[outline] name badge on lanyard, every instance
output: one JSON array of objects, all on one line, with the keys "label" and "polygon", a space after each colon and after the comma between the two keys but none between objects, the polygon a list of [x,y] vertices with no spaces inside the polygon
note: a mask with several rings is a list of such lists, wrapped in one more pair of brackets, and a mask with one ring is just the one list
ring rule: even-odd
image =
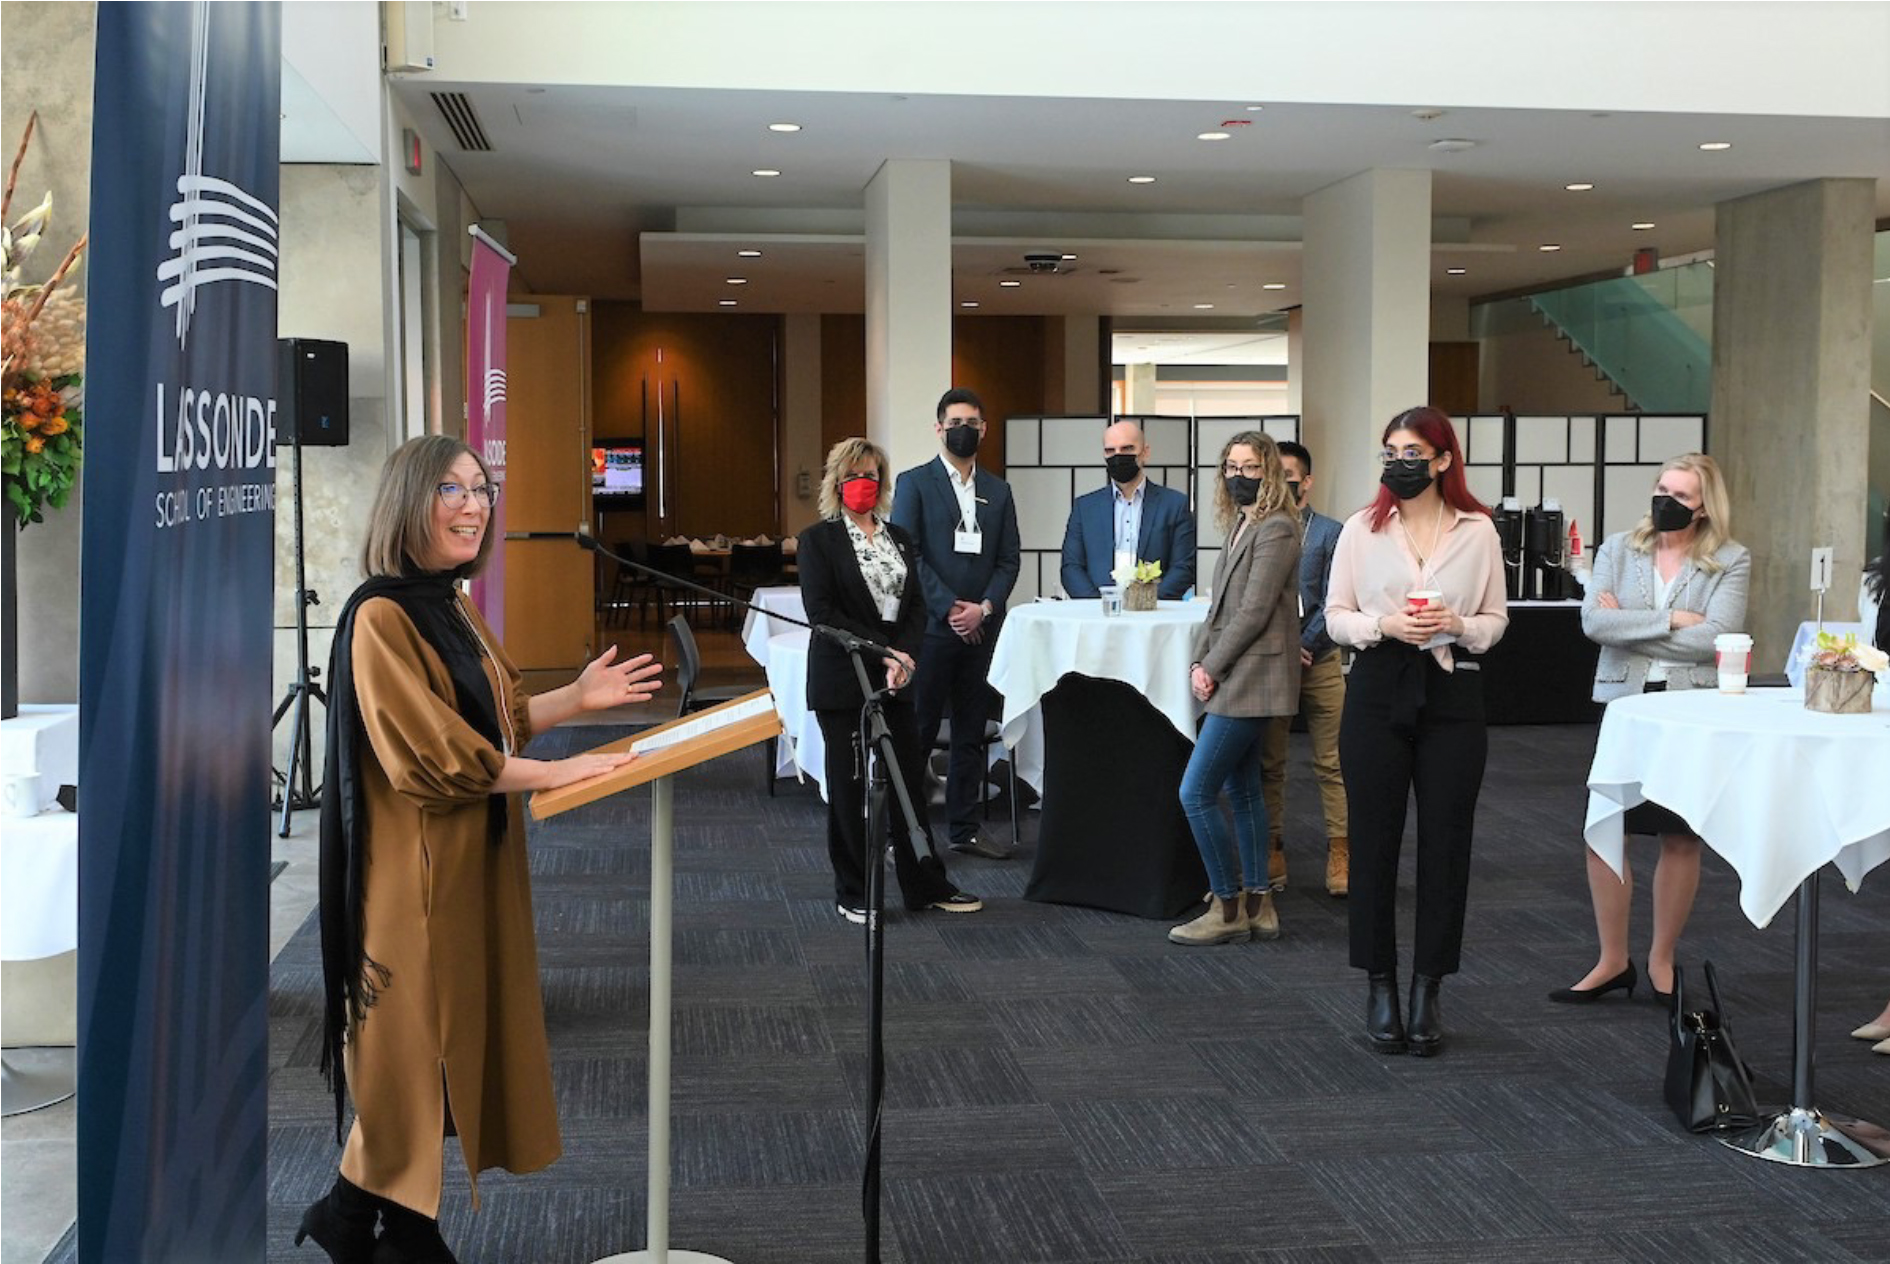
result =
[{"label": "name badge on lanyard", "polygon": [[982,550],[982,533],[977,527],[974,520],[971,529],[965,529],[962,520],[960,529],[954,532],[954,551],[959,554],[978,555]]},{"label": "name badge on lanyard", "polygon": [[881,621],[888,623],[896,623],[899,617],[901,605],[901,597],[893,596],[882,599],[879,604],[879,610]]}]

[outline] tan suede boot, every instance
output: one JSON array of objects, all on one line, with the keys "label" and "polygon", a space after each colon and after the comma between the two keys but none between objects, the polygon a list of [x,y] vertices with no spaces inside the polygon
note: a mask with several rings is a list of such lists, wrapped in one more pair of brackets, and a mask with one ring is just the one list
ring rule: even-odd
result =
[{"label": "tan suede boot", "polygon": [[1241,900],[1238,896],[1228,901],[1216,897],[1210,900],[1208,909],[1194,920],[1170,930],[1168,937],[1171,942],[1186,946],[1204,946],[1247,941],[1251,936],[1251,926],[1242,912]]},{"label": "tan suede boot", "polygon": [[1347,896],[1349,891],[1349,839],[1345,836],[1333,836],[1330,840],[1326,868],[1326,885],[1329,895],[1342,898]]},{"label": "tan suede boot", "polygon": [[1274,892],[1286,890],[1288,880],[1287,864],[1282,842],[1275,839],[1270,846],[1268,858],[1268,886]]},{"label": "tan suede boot", "polygon": [[1256,940],[1275,940],[1282,934],[1272,891],[1247,891],[1243,897],[1243,911],[1251,929],[1252,938]]}]

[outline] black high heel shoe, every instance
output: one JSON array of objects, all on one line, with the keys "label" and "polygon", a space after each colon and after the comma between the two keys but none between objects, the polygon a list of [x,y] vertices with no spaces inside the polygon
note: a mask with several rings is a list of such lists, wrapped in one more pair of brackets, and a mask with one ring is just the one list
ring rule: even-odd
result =
[{"label": "black high heel shoe", "polygon": [[[1639,979],[1638,973],[1631,959],[1623,971],[1605,982],[1590,989],[1566,988],[1558,989],[1548,993],[1548,1000],[1555,1003],[1570,1004],[1586,1004],[1595,1002],[1605,995],[1616,991],[1625,990],[1631,1000]],[[1660,998],[1662,994],[1655,992],[1656,998]]]},{"label": "black high heel shoe", "polygon": [[306,1209],[294,1237],[294,1244],[299,1247],[310,1237],[336,1264],[372,1264],[376,1257],[375,1225],[382,1201],[339,1176],[329,1193]]},{"label": "black high heel shoe", "polygon": [[458,1264],[456,1259],[441,1235],[438,1221],[401,1206],[389,1204],[384,1218],[384,1229],[372,1258],[372,1264]]},{"label": "black high heel shoe", "polygon": [[1413,976],[1409,1005],[1407,1030],[1410,1055],[1414,1057],[1430,1057],[1442,1052],[1442,1033],[1441,1008],[1439,1001],[1440,978],[1418,974]]},{"label": "black high heel shoe", "polygon": [[1368,975],[1367,1035],[1375,1052],[1391,1055],[1405,1054],[1407,1048],[1406,1031],[1400,1013],[1395,973]]}]

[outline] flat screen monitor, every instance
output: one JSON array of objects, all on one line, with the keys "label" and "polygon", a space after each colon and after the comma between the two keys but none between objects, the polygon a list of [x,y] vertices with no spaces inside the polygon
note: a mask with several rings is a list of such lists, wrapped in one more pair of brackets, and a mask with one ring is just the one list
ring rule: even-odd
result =
[{"label": "flat screen monitor", "polygon": [[591,451],[591,476],[594,501],[599,508],[625,507],[642,499],[644,492],[644,441],[640,438],[594,439]]}]

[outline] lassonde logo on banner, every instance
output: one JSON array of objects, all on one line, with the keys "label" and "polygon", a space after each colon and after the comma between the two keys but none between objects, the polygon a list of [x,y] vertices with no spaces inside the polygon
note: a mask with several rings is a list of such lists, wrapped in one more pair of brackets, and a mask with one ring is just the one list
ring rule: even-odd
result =
[{"label": "lassonde logo on banner", "polygon": [[[274,511],[276,399],[238,390],[194,385],[191,329],[199,296],[252,284],[276,291],[280,223],[275,209],[234,182],[204,173],[205,92],[208,72],[208,6],[200,0],[193,8],[189,119],[183,169],[176,182],[177,198],[168,209],[170,255],[156,268],[160,308],[172,310],[178,345],[177,368],[184,385],[174,393],[160,374],[154,383],[158,474],[177,476],[160,485],[155,504],[156,526],[166,528],[233,514]],[[200,481],[189,478],[190,471],[272,470],[266,482]],[[272,328],[268,344],[272,358],[275,344]]]}]

